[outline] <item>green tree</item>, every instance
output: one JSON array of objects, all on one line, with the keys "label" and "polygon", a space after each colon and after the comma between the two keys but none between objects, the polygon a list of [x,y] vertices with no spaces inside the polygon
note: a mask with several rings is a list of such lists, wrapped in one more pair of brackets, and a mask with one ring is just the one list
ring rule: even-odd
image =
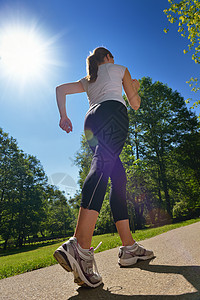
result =
[{"label": "green tree", "polygon": [[13,138],[9,138],[7,133],[4,133],[0,127],[0,233],[2,237],[5,241],[4,247],[6,248],[8,239],[13,235],[14,231],[13,227],[15,226],[16,204],[17,190],[17,182],[15,181],[16,169],[17,166],[16,159],[19,154],[19,150],[16,142]]},{"label": "green tree", "polygon": [[[180,146],[185,135],[197,132],[198,128],[197,118],[192,112],[187,110],[184,100],[177,91],[172,91],[168,86],[158,82],[152,83],[151,78],[143,78],[140,81],[140,94],[142,101],[140,109],[135,112],[129,108],[130,130],[130,145],[133,145],[134,154],[142,161],[142,165],[138,164],[132,169],[133,176],[135,184],[135,189],[141,198],[142,193],[148,194],[145,200],[154,198],[157,192],[156,200],[156,204],[167,210],[168,215],[172,217],[173,207],[173,199],[170,198],[170,186],[173,179],[169,176],[168,167],[171,158],[170,155],[172,150]],[[144,186],[148,187],[148,192],[144,190]],[[140,208],[145,209],[142,205],[140,200]],[[134,173],[140,175],[134,178]],[[133,186],[131,191],[134,191]],[[149,176],[151,173],[151,179]]]},{"label": "green tree", "polygon": [[50,234],[52,236],[68,236],[72,234],[73,230],[73,223],[74,217],[72,213],[72,211],[64,194],[54,186],[49,186],[48,189],[48,201],[47,212],[46,229]]},{"label": "green tree", "polygon": [[[200,133],[194,133],[189,135],[185,135],[181,144],[174,152],[173,154],[176,158],[175,163],[178,165],[174,168],[171,164],[171,169],[173,170],[173,174],[176,179],[177,184],[176,187],[176,193],[175,197],[177,197],[174,205],[173,212],[175,217],[181,219],[187,217],[191,218],[199,216],[200,212],[200,158],[199,154],[200,140]],[[181,198],[176,196],[182,194]],[[177,168],[179,172],[174,172]]]},{"label": "green tree", "polygon": [[17,190],[16,204],[17,208],[16,222],[16,226],[15,228],[17,236],[17,245],[21,247],[23,242],[31,235],[37,235],[40,227],[40,222],[45,216],[44,206],[46,199],[44,196],[44,191],[47,184],[47,178],[42,166],[40,162],[36,157],[29,155],[24,154],[21,150],[17,163],[16,174],[15,179],[18,183]]},{"label": "green tree", "polygon": [[14,239],[18,246],[22,246],[27,237],[37,234],[42,220],[46,217],[44,208],[46,204],[45,190],[47,183],[47,178],[43,169],[39,161],[34,156],[28,155],[18,148],[16,140],[9,136],[0,129],[0,207],[0,233],[5,242],[5,249],[7,245],[7,241],[11,238]]}]

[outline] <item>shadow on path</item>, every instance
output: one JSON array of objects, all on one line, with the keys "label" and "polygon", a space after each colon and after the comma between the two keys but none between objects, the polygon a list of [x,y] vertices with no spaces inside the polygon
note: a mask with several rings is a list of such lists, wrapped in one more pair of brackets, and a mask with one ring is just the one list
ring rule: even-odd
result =
[{"label": "shadow on path", "polygon": [[197,291],[197,292],[181,294],[182,295],[119,295],[120,291],[123,291],[123,286],[115,286],[107,288],[107,290],[103,289],[103,284],[95,289],[78,288],[77,291],[79,294],[75,296],[70,297],[69,300],[88,299],[118,299],[123,300],[121,299],[155,300],[185,300],[200,300],[200,266],[181,266],[159,265],[149,265],[149,261],[147,262],[139,262],[136,266],[128,267],[131,268],[140,268],[140,269],[155,273],[174,274],[179,274],[183,276]]}]

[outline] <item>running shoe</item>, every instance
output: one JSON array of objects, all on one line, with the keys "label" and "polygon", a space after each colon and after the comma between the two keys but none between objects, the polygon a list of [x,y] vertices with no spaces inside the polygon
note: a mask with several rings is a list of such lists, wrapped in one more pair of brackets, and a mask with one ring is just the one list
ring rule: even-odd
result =
[{"label": "running shoe", "polygon": [[119,255],[118,264],[121,266],[130,266],[136,264],[138,260],[146,260],[150,259],[154,257],[154,255],[153,251],[149,250],[147,250],[141,245],[140,245],[136,242],[131,246],[121,246],[119,249]]},{"label": "running shoe", "polygon": [[[94,251],[99,247],[101,243],[94,249],[92,246],[89,250],[82,249],[78,243],[76,238],[72,237],[55,251],[53,255],[58,262],[65,270],[69,272],[73,272],[74,276],[74,282],[81,286],[90,287],[94,288],[99,286],[102,282],[102,278],[99,273],[97,267],[96,263],[94,259]],[[95,268],[95,272],[93,272],[93,263]]]}]

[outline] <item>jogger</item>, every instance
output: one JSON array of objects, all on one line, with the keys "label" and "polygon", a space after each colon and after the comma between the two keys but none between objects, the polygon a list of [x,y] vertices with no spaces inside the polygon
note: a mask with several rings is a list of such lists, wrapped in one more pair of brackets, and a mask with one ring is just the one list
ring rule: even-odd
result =
[{"label": "jogger", "polygon": [[[143,247],[137,244],[133,238],[130,230],[129,223],[126,200],[126,174],[119,156],[122,150],[127,136],[129,124],[126,103],[122,96],[122,84],[128,101],[133,110],[137,110],[140,106],[140,98],[138,94],[139,83],[136,79],[132,80],[129,72],[127,68],[123,66],[114,64],[114,58],[110,51],[102,47],[95,49],[91,55],[87,59],[87,76],[76,82],[64,84],[56,88],[56,92],[57,102],[61,118],[59,124],[62,129],[68,133],[72,131],[72,124],[66,113],[65,96],[70,94],[86,92],[88,97],[90,108],[85,118],[84,131],[89,145],[93,152],[93,157],[90,170],[85,180],[82,190],[82,200],[74,236],[67,241],[54,252],[54,256],[63,268],[69,272],[74,272],[74,282],[81,286],[98,287],[102,282],[102,278],[98,271],[94,258],[94,250],[91,246],[92,237],[96,222],[103,202],[109,177],[111,180],[110,204],[115,224],[122,242],[122,247],[120,247],[118,263],[123,266],[127,266],[136,263],[139,258],[145,260],[154,256],[153,251],[147,250]],[[93,272],[93,264],[95,268]]]}]

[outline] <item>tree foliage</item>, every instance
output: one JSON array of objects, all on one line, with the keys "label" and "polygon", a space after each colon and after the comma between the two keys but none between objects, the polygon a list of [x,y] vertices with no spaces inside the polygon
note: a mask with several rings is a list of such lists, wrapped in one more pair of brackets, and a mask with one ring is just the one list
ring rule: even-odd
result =
[{"label": "tree foliage", "polygon": [[[177,2],[173,0],[169,0],[167,1],[171,4],[169,8],[164,10],[164,12],[167,16],[168,19],[170,23],[174,23],[178,20],[178,31],[183,37],[187,37],[189,41],[188,49],[189,51],[193,50],[194,52],[192,56],[192,58],[195,62],[196,63],[200,63],[200,4],[199,0],[184,0]],[[188,51],[184,49],[184,53],[187,53]],[[167,31],[165,28],[165,32]]]},{"label": "tree foliage", "polygon": [[45,234],[55,234],[59,235],[71,230],[70,223],[72,217],[69,206],[66,202],[65,196],[57,189],[49,186],[47,182],[47,177],[39,160],[34,156],[25,154],[22,150],[19,149],[16,140],[9,136],[0,129],[0,235],[5,242],[4,247],[6,248],[8,240],[12,239],[14,241],[15,245],[21,247],[26,240],[38,236],[38,232],[44,237]]},{"label": "tree foliage", "polygon": [[[198,130],[199,126],[196,116],[189,110],[186,107],[185,101],[177,91],[173,91],[166,85],[158,81],[153,83],[150,78],[143,78],[140,81],[140,94],[142,101],[140,109],[136,112],[129,108],[129,116],[130,122],[129,133],[129,147],[132,146],[133,153],[130,158],[132,162],[134,154],[137,160],[126,167],[132,171],[128,171],[129,180],[128,185],[129,194],[132,194],[131,201],[136,205],[140,205],[139,214],[146,214],[151,222],[159,221],[161,211],[165,218],[171,218],[173,215],[173,209],[176,201],[178,201],[180,195],[185,199],[185,195],[178,189],[179,183],[179,178],[175,176],[179,172],[182,162],[177,163],[177,152],[184,148],[184,141],[192,136],[199,136]],[[190,164],[190,174],[200,168],[199,161],[195,160],[195,163]],[[196,147],[195,140],[191,138],[188,147]],[[192,153],[188,151],[188,158],[191,161],[195,159]],[[171,169],[172,165],[174,169],[172,173]],[[195,191],[199,191],[196,185]],[[185,182],[185,186],[190,183]],[[187,178],[184,176],[183,181]]]},{"label": "tree foliage", "polygon": [[[170,4],[169,8],[164,10],[164,12],[167,16],[169,22],[172,23],[178,22],[178,31],[183,37],[187,37],[189,41],[188,50],[184,49],[183,52],[186,53],[189,51],[193,51],[192,58],[196,64],[200,64],[200,0],[183,0],[178,2],[173,0],[167,0]],[[192,87],[192,91],[197,92],[199,91],[200,87],[198,83],[200,78],[193,78],[186,82]],[[192,107],[193,108],[200,104],[200,100],[197,100]],[[164,29],[164,33],[168,31],[168,29]]]}]

